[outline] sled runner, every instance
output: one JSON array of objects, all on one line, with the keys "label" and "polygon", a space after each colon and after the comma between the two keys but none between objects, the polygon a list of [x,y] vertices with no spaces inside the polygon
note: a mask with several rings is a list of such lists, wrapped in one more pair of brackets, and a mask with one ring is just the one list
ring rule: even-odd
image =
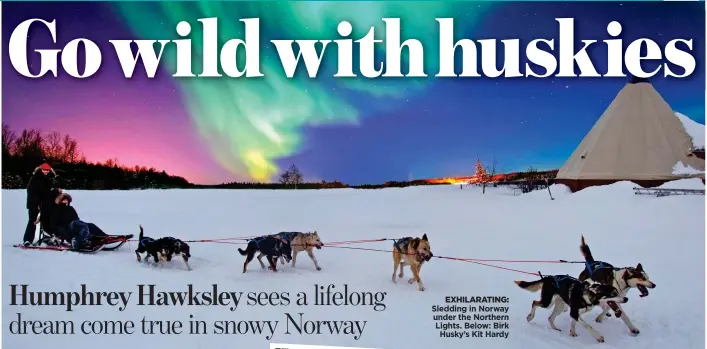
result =
[{"label": "sled runner", "polygon": [[91,237],[91,247],[84,249],[72,249],[71,245],[58,243],[49,244],[47,241],[42,241],[35,245],[31,245],[27,246],[23,245],[12,245],[15,247],[23,249],[34,250],[63,251],[69,251],[83,253],[94,253],[100,251],[112,251],[117,249],[134,236],[132,234],[128,234],[126,235],[115,235],[97,236]]},{"label": "sled runner", "polygon": [[34,250],[57,251],[67,251],[83,253],[93,253],[99,251],[103,249],[105,245],[98,245],[93,249],[73,249],[69,246],[61,245],[46,245],[42,246],[32,245],[24,246],[26,245],[13,245],[13,247],[28,250]]},{"label": "sled runner", "polygon": [[[106,251],[110,251],[115,250],[122,246],[126,242],[134,236],[133,234],[128,234],[126,235],[114,235],[98,236],[92,237],[92,243],[95,245],[101,246],[100,249]],[[112,244],[116,244],[114,246],[108,247],[107,246]]]}]

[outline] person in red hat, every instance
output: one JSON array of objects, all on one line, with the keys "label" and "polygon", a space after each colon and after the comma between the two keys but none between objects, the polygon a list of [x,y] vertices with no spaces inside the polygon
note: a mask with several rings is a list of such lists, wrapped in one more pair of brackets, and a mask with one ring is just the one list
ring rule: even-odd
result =
[{"label": "person in red hat", "polygon": [[48,163],[44,163],[37,167],[29,181],[27,189],[27,198],[26,207],[28,211],[28,221],[23,240],[23,245],[30,245],[34,241],[36,229],[37,219],[45,202],[52,200],[51,195],[51,190],[53,186],[53,178],[57,175]]}]

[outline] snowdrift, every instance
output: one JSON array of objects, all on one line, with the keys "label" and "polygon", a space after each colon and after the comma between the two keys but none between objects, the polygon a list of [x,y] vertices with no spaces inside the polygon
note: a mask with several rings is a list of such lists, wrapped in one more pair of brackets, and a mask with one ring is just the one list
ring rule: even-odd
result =
[{"label": "snowdrift", "polygon": [[[579,241],[583,233],[595,257],[618,266],[634,266],[640,262],[657,286],[645,299],[632,290],[624,309],[642,333],[632,337],[623,323],[612,317],[598,324],[593,321],[599,309],[583,316],[607,339],[600,345],[579,325],[577,338],[569,337],[569,313],[561,314],[555,322],[562,332],[551,330],[546,320],[550,310],[538,309],[536,319],[529,323],[524,319],[538,295],[519,289],[512,281],[537,279],[531,273],[579,275],[582,264],[483,262],[519,271],[513,271],[468,262],[434,259],[423,267],[421,275],[427,289],[424,293],[405,281],[412,275],[407,268],[405,279],[392,283],[392,253],[357,249],[392,250],[392,241],[325,247],[314,252],[323,270],[317,271],[305,252],[298,256],[296,268],[281,265],[278,274],[262,269],[255,260],[246,274],[241,273],[244,258],[236,250],[243,245],[220,243],[191,243],[193,271],[187,272],[180,259],[159,267],[136,262],[134,242],[116,251],[86,255],[67,252],[26,251],[10,247],[21,240],[26,218],[24,191],[3,191],[3,334],[2,345],[9,348],[117,348],[154,346],[180,348],[268,348],[268,342],[390,349],[466,348],[591,348],[696,348],[704,346],[705,292],[705,201],[703,196],[655,197],[633,195],[631,183],[618,183],[569,194],[564,186],[552,186],[553,201],[545,190],[516,196],[501,188],[487,188],[486,196],[474,187],[443,186],[376,190],[261,191],[219,190],[72,191],[79,216],[111,233],[136,233],[141,223],[149,237],[173,236],[188,240],[249,236],[284,231],[317,230],[325,242],[428,235],[434,255],[466,258],[525,260],[580,260]],[[507,307],[509,329],[507,338],[441,338],[439,325],[447,321],[433,321],[433,306],[445,306],[446,297],[508,297],[509,303],[483,305]],[[83,283],[88,291],[133,292],[124,310],[118,297],[115,305],[76,305],[70,312],[61,306],[11,306],[11,284],[28,285],[29,291],[80,291]],[[219,292],[244,292],[239,306],[210,306],[138,305],[140,287],[168,292],[212,291],[215,283]],[[75,324],[76,335],[23,335],[10,333],[10,324],[20,314],[23,320],[72,320]],[[80,326],[84,320],[134,320],[135,326],[133,335],[82,335]],[[323,305],[315,287],[334,285],[333,291],[347,292],[352,302],[384,292],[384,310],[373,305]],[[318,334],[299,334],[287,314],[297,321],[351,320],[354,333],[331,334],[331,328],[322,322]],[[181,320],[183,334],[162,336],[141,334],[141,320]],[[241,321],[240,334],[213,334],[220,321]],[[188,334],[191,320],[207,323],[207,334]],[[263,305],[247,305],[247,293],[261,294]],[[299,292],[306,293],[308,306],[296,305]],[[694,180],[685,180],[668,187],[698,186]],[[312,322],[303,330],[317,332]]]}]

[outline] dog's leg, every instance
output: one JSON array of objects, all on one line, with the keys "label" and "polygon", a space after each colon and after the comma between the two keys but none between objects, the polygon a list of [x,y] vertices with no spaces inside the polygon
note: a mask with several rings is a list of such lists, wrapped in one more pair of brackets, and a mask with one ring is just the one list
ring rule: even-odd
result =
[{"label": "dog's leg", "polygon": [[531,304],[531,310],[525,319],[529,322],[533,320],[535,315],[536,308],[538,307],[547,308],[551,306],[555,298],[555,297],[559,297],[554,292],[554,288],[541,288],[541,295],[540,300],[533,300]]},{"label": "dog's leg", "polygon": [[570,309],[570,315],[572,319],[570,329],[570,336],[577,337],[576,330],[576,323],[578,322],[599,342],[605,342],[604,337],[599,334],[595,329],[580,316],[580,311],[577,309]]},{"label": "dog's leg", "polygon": [[410,269],[412,274],[413,274],[411,278],[409,280],[408,278],[408,283],[411,284],[415,282],[416,282],[414,269],[415,267],[415,265],[408,263],[405,260],[402,262],[409,266]]},{"label": "dog's leg", "polygon": [[139,262],[141,262],[141,256],[136,250],[135,254],[136,253],[138,263]]},{"label": "dog's leg", "polygon": [[266,258],[268,261],[270,265],[269,269],[273,271],[273,272],[277,272],[276,266],[277,266],[276,260],[275,260],[273,256],[267,255]]},{"label": "dog's leg", "polygon": [[[401,264],[400,259],[401,259],[401,255],[395,251],[393,251],[393,260],[394,268],[392,276],[392,280],[395,284],[396,282],[396,278],[397,270],[400,264]],[[401,271],[401,276],[402,274],[402,269]]]},{"label": "dog's leg", "polygon": [[415,265],[410,265],[410,267],[414,277],[414,280],[417,282],[419,291],[424,291],[425,289],[424,285],[421,280],[419,275],[421,267],[421,266],[422,265],[419,264]]},{"label": "dog's leg", "polygon": [[627,315],[625,311],[624,312],[619,305],[619,309],[621,310],[621,314],[620,318],[625,324],[629,329],[632,334],[636,335],[640,333],[640,330],[633,325],[630,319]]},{"label": "dog's leg", "polygon": [[191,271],[192,269],[189,264],[188,261],[187,257],[183,255],[182,257],[184,261],[187,268],[187,270]]},{"label": "dog's leg", "polygon": [[255,251],[251,250],[249,251],[248,251],[246,259],[243,266],[243,273],[246,273],[247,267],[248,264],[252,261],[255,256]]},{"label": "dog's leg", "polygon": [[294,250],[292,252],[292,258],[291,265],[294,269],[296,263],[296,259],[298,254],[300,251]]},{"label": "dog's leg", "polygon": [[[403,261],[403,262],[399,264],[401,265],[400,269],[402,275],[402,273],[402,266],[409,265],[410,267],[410,271],[412,272],[412,276],[408,281],[409,285],[419,281],[420,277],[420,272],[422,269],[422,264],[416,264],[415,267],[416,272],[417,270],[417,275],[413,269],[413,265]],[[402,276],[403,275],[399,276],[402,278]]]},{"label": "dog's leg", "polygon": [[408,265],[404,260],[401,262],[400,263],[400,272],[398,276],[398,277],[402,279],[404,276],[404,267]]},{"label": "dog's leg", "polygon": [[609,312],[611,310],[610,307],[609,307],[605,305],[601,305],[602,312],[595,318],[595,321],[598,323],[602,322]]},{"label": "dog's leg", "polygon": [[315,256],[314,255],[313,251],[310,248],[307,252],[310,258],[313,262],[317,270],[320,271],[321,269],[321,268],[318,264],[318,262]]},{"label": "dog's leg", "polygon": [[565,308],[565,304],[563,300],[558,296],[554,296],[556,297],[553,297],[552,303],[554,303],[554,307],[552,312],[548,319],[551,328],[557,331],[562,331],[556,327],[554,322],[557,316],[562,313]]},{"label": "dog's leg", "polygon": [[[411,284],[419,281],[420,279],[419,275],[421,274],[421,270],[422,264],[416,264],[416,273],[413,272],[413,277],[407,281]],[[413,267],[412,266],[412,265],[410,267],[412,272]],[[407,262],[402,262],[405,263]]]},{"label": "dog's leg", "polygon": [[266,267],[262,260],[263,254],[264,253],[260,252],[257,257],[258,260],[262,268],[265,269]]}]

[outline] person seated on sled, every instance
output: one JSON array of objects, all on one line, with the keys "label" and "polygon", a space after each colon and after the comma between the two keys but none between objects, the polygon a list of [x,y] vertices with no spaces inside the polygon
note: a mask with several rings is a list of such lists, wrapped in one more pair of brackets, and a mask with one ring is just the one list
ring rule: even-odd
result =
[{"label": "person seated on sled", "polygon": [[80,219],[76,211],[70,204],[72,200],[70,195],[66,193],[62,193],[55,200],[56,205],[53,209],[53,214],[51,222],[51,230],[55,237],[62,240],[71,242],[72,249],[78,250],[81,249],[90,249],[94,247],[94,237],[109,236],[94,224],[85,222]]},{"label": "person seated on sled", "polygon": [[72,198],[68,193],[63,193],[60,189],[55,199],[48,225],[47,226],[46,233],[56,240],[60,240],[68,242],[71,241],[71,237],[69,233],[69,227],[72,222],[80,219],[75,209],[71,206]]}]

